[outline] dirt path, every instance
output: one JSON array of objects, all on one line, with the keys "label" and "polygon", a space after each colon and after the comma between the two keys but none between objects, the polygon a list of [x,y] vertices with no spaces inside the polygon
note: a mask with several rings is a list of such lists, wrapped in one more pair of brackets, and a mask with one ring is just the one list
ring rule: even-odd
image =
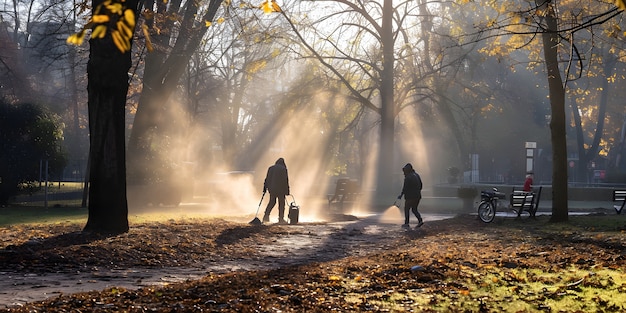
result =
[{"label": "dirt path", "polygon": [[[72,272],[53,273],[47,272],[39,273],[4,271],[0,268],[0,308],[5,308],[66,294],[104,289],[108,287],[123,287],[127,289],[134,289],[154,285],[163,285],[175,282],[197,279],[210,273],[222,273],[231,271],[248,270],[271,269],[289,265],[328,261],[350,256],[364,255],[377,251],[389,249],[405,231],[397,222],[382,221],[375,216],[348,222],[324,223],[272,226],[271,238],[267,238],[262,242],[255,242],[247,244],[254,253],[246,257],[225,255],[222,259],[207,259],[190,266],[151,268],[146,267],[110,268],[103,266]],[[426,221],[445,218],[447,216],[426,216]],[[418,236],[421,230],[410,230]],[[224,249],[221,253],[228,254],[228,250]]]}]

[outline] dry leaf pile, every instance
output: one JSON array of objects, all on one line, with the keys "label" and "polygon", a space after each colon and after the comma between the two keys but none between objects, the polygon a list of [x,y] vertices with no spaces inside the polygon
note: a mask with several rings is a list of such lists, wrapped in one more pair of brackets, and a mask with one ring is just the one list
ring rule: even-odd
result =
[{"label": "dry leaf pile", "polygon": [[[254,226],[217,220],[182,220],[134,225],[129,233],[113,237],[100,237],[81,234],[77,225],[19,226],[1,229],[0,271],[72,271],[92,267],[202,267],[209,263],[272,260],[298,260],[291,262],[278,262],[266,269],[230,272],[210,272],[202,279],[158,287],[150,287],[133,290],[114,288],[96,292],[63,295],[52,299],[4,310],[10,312],[387,312],[626,312],[626,251],[626,221],[611,229],[586,227],[548,225],[547,218],[527,219],[510,219],[485,225],[468,215],[446,220],[429,222],[420,230],[402,231],[398,225],[374,225],[370,224]],[[311,249],[295,249],[293,239],[312,245]]]}]

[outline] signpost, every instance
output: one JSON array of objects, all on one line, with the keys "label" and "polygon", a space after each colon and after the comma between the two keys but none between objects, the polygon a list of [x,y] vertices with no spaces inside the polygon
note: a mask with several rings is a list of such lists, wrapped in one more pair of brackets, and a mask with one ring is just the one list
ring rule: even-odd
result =
[{"label": "signpost", "polygon": [[537,147],[537,143],[535,142],[525,142],[526,154],[526,173],[533,173],[534,171],[534,155],[535,150]]}]

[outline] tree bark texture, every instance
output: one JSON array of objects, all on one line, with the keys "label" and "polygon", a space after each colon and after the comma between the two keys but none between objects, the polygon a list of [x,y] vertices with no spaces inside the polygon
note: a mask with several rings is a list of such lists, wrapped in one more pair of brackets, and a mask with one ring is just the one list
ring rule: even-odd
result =
[{"label": "tree bark texture", "polygon": [[[577,145],[579,157],[579,161],[577,167],[577,175],[578,181],[584,182],[588,182],[588,167],[590,164],[598,154],[601,140],[603,135],[607,108],[609,96],[609,84],[608,79],[602,79],[600,101],[598,107],[597,122],[592,143],[591,144],[588,149],[585,149],[585,137],[582,122],[577,103],[573,100],[572,105],[572,113],[574,117],[577,139]],[[604,56],[603,71],[604,77],[610,77],[615,67],[617,60],[613,55]]]},{"label": "tree bark texture", "polygon": [[552,211],[551,222],[564,222],[568,220],[568,190],[567,167],[566,124],[565,101],[565,92],[558,64],[558,48],[559,44],[557,20],[553,5],[549,1],[537,0],[537,3],[541,11],[545,13],[546,28],[542,34],[544,53],[548,77],[550,102],[551,108],[551,119],[550,124],[553,153],[553,177],[552,182],[553,188]]},{"label": "tree bark texture", "polygon": [[[151,135],[161,135],[154,132],[164,123],[168,122],[167,116],[162,113],[166,111],[167,101],[177,86],[181,77],[184,73],[189,60],[200,44],[208,28],[203,25],[194,25],[198,11],[198,2],[186,1],[181,9],[181,2],[176,0],[176,4],[170,4],[170,11],[177,7],[183,14],[183,21],[173,47],[168,53],[161,49],[168,47],[171,39],[168,25],[158,25],[166,31],[161,34],[151,32],[155,45],[155,51],[151,52],[146,58],[142,92],[139,101],[128,145],[128,154],[130,170],[128,175],[133,181],[144,182],[151,174],[151,170],[143,165],[150,165],[155,162],[150,162],[152,151],[150,151]],[[203,15],[202,21],[213,21],[222,0],[209,0],[209,6]],[[147,8],[152,10],[152,4],[157,3],[159,13],[167,13],[166,2],[152,1],[147,1]],[[172,24],[178,20],[171,19]]]},{"label": "tree bark texture", "polygon": [[381,99],[380,117],[381,115],[379,150],[378,152],[376,197],[381,200],[393,196],[393,176],[394,172],[400,172],[399,168],[394,171],[394,132],[396,111],[394,100],[394,41],[392,24],[393,14],[392,0],[385,0],[383,9],[382,32],[383,68],[381,76],[381,85],[380,89]]},{"label": "tree bark texture", "polygon": [[[128,89],[128,74],[131,64],[131,52],[121,53],[114,44],[111,38],[108,34],[104,39],[90,40],[90,56],[87,67],[88,77],[88,104],[90,139],[90,151],[88,221],[83,231],[111,234],[127,232],[129,228],[126,183],[125,146],[125,108]],[[137,8],[137,1],[128,1],[129,8]],[[97,8],[102,0],[93,0],[93,8]]]}]

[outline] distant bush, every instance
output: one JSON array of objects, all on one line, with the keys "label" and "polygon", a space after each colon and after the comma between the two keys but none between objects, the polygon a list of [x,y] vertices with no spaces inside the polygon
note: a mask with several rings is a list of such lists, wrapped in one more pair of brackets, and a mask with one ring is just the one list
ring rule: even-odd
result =
[{"label": "distant bush", "polygon": [[19,104],[10,104],[0,100],[0,204],[6,204],[10,198],[20,192],[20,186],[39,180],[40,168],[40,163],[43,159],[48,161],[48,170],[50,177],[59,176],[67,161],[62,147],[63,133],[63,125],[55,114],[38,105],[29,103]]}]

